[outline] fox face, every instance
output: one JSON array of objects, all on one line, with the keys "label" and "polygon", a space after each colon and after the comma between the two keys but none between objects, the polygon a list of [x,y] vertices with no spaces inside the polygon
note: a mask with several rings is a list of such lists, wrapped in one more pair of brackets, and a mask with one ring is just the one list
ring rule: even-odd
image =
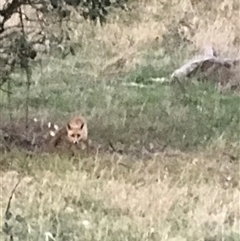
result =
[{"label": "fox face", "polygon": [[87,128],[86,123],[82,118],[78,117],[79,118],[75,118],[68,123],[66,128],[67,130],[67,138],[69,141],[70,142],[74,144],[78,144],[80,141],[88,139],[87,138]]}]

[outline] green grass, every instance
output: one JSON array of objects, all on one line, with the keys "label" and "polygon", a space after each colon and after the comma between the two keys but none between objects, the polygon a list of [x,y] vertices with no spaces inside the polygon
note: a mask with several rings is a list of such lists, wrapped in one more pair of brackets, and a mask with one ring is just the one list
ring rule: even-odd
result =
[{"label": "green grass", "polygon": [[[149,82],[149,78],[155,78],[162,73],[153,65],[149,65],[141,69],[137,68],[135,72],[129,74],[125,77],[115,77],[111,80],[87,78],[77,69],[69,69],[70,61],[67,65],[60,61],[51,64],[52,69],[44,68],[42,76],[37,70],[33,76],[33,80],[37,80],[36,84],[31,86],[29,107],[31,117],[41,116],[59,122],[58,120],[65,121],[74,113],[80,113],[88,118],[91,138],[101,143],[111,140],[115,143],[120,141],[127,147],[133,145],[148,146],[150,142],[156,145],[163,145],[184,150],[201,147],[214,143],[218,140],[228,143],[238,142],[240,130],[239,102],[240,97],[229,94],[220,94],[212,83],[204,83],[194,82],[185,84],[184,90],[177,84],[164,84]],[[24,109],[26,92],[24,86],[13,88],[12,102],[14,118],[19,118]],[[140,88],[124,86],[123,82],[138,82],[146,84],[146,88]],[[2,96],[3,104],[7,105],[7,97]],[[8,108],[3,108],[2,112],[6,117]],[[22,81],[23,76],[19,75],[17,81]],[[62,69],[68,69],[63,74]],[[167,76],[163,72],[161,76]],[[59,65],[63,66],[57,69]]]}]

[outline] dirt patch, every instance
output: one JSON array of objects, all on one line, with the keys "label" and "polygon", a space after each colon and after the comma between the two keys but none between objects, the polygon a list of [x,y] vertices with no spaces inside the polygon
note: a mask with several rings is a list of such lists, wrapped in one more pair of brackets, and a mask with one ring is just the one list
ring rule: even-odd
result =
[{"label": "dirt patch", "polygon": [[37,121],[33,119],[29,121],[27,125],[24,121],[12,122],[1,122],[0,127],[0,152],[4,153],[9,152],[13,150],[17,150],[26,153],[30,155],[36,155],[44,153],[70,154],[72,156],[80,154],[89,155],[93,156],[97,154],[111,154],[115,153],[119,155],[125,155],[138,158],[148,158],[161,152],[162,153],[166,146],[159,148],[161,149],[148,150],[144,147],[139,148],[131,146],[127,148],[123,148],[116,143],[106,142],[99,140],[98,141],[89,139],[87,142],[83,142],[78,145],[71,144],[66,138],[66,130],[63,126],[59,126],[51,122],[45,122]]},{"label": "dirt patch", "polygon": [[31,120],[27,125],[23,122],[22,121],[11,123],[12,122],[5,123],[1,123],[0,128],[0,145],[1,151],[8,151],[14,148],[21,149],[28,151],[36,151],[40,149],[43,145],[47,138],[53,126],[49,124],[45,123],[43,123],[33,120]]},{"label": "dirt patch", "polygon": [[66,140],[66,130],[63,126],[59,126],[51,122],[44,122],[38,121],[33,119],[29,121],[27,125],[24,121],[12,122],[6,122],[8,123],[1,122],[0,127],[0,152],[9,152],[14,149],[33,154],[50,153],[69,153],[73,155],[77,153],[87,153],[93,155],[100,150],[106,152],[110,151],[108,150],[116,151],[112,146],[104,147],[98,143],[94,142],[90,140],[86,143],[84,142],[79,145],[75,145],[70,143]]},{"label": "dirt patch", "polygon": [[0,126],[0,152],[8,152],[14,149],[30,153],[39,154],[44,152],[49,153],[63,151],[72,150],[70,151],[82,149],[75,146],[75,147],[65,140],[64,136],[64,132],[65,128],[57,125],[51,122],[44,122],[38,121],[33,119],[29,121],[27,125],[24,121],[20,121],[13,123],[10,122],[6,123],[2,123]]}]

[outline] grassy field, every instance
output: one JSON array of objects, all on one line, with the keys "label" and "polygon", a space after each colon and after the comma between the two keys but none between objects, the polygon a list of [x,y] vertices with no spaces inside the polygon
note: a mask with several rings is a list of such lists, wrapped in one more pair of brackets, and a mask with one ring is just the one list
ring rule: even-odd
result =
[{"label": "grassy field", "polygon": [[[0,193],[1,224],[0,239],[6,241],[13,235],[13,240],[68,241],[94,240],[117,241],[148,241],[240,241],[240,191],[239,178],[240,142],[239,144],[240,127],[239,96],[230,92],[220,93],[212,82],[198,82],[194,78],[180,86],[176,83],[163,83],[152,81],[161,78],[168,79],[173,70],[196,51],[196,46],[182,40],[171,31],[166,31],[166,21],[159,22],[159,13],[153,9],[160,11],[162,20],[167,19],[167,14],[156,1],[150,1],[148,7],[144,7],[145,0],[134,11],[120,15],[119,19],[111,16],[108,25],[102,30],[98,27],[82,23],[83,31],[81,39],[77,39],[81,45],[76,56],[67,56],[64,60],[53,56],[42,56],[42,63],[34,64],[29,101],[29,116],[45,122],[51,121],[61,126],[75,114],[83,114],[89,122],[89,139],[107,148],[110,141],[120,153],[99,152],[91,156],[69,155],[62,153],[31,155],[22,150],[14,150],[0,155],[0,172],[2,189]],[[1,122],[7,122],[11,118],[19,123],[24,119],[26,102],[25,74],[18,71],[12,75],[11,89],[12,93],[10,100],[5,92],[1,92]],[[179,11],[184,8],[186,1],[179,1],[178,5],[173,5],[169,12],[169,16],[182,17]],[[11,192],[19,180],[21,180],[12,198],[9,213],[5,213]],[[229,21],[230,25],[236,16],[234,5]],[[126,85],[132,83],[143,84],[143,88]],[[221,13],[220,9],[213,9],[211,17],[217,12]],[[131,4],[136,7],[137,0]],[[179,51],[172,51],[178,46]],[[196,33],[195,40],[200,39]],[[205,6],[202,0],[200,6]],[[232,35],[227,39],[232,41]]]}]

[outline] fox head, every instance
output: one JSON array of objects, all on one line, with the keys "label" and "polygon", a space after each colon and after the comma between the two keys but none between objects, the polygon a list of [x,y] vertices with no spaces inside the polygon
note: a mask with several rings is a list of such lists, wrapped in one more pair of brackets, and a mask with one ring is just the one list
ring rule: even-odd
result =
[{"label": "fox head", "polygon": [[70,142],[74,144],[78,144],[81,140],[85,140],[87,136],[87,131],[86,122],[81,118],[74,118],[74,119],[70,121],[67,125],[66,130],[67,128],[67,137]]}]

